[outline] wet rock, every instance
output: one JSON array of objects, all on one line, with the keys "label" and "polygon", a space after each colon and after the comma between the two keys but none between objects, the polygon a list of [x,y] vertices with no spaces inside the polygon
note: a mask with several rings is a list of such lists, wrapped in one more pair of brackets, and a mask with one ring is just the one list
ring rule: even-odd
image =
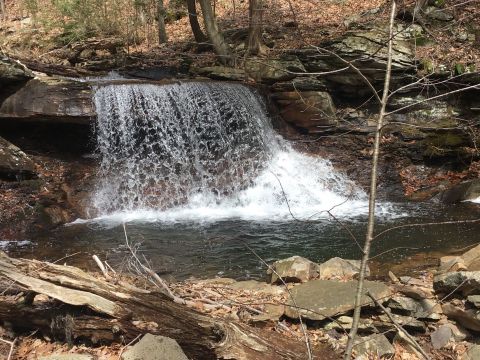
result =
[{"label": "wet rock", "polygon": [[441,306],[434,301],[429,299],[416,300],[408,297],[398,296],[394,296],[388,302],[387,306],[391,309],[402,314],[412,316],[419,319],[438,320],[441,318],[441,312],[442,314]]},{"label": "wet rock", "polygon": [[[359,274],[361,262],[360,260],[348,260],[337,257],[334,257],[321,264],[320,265],[320,279],[328,280],[331,279],[336,279],[351,280]],[[370,276],[370,270],[367,264],[366,276]]]},{"label": "wet rock", "polygon": [[11,59],[1,52],[0,53],[0,84],[2,87],[9,84],[27,81],[34,77],[33,73],[23,65],[19,62]]},{"label": "wet rock", "polygon": [[0,178],[11,180],[21,180],[36,177],[35,164],[26,154],[13,144],[0,137]]},{"label": "wet rock", "polygon": [[479,345],[474,344],[470,346],[466,353],[462,356],[461,360],[480,360],[480,345]]},{"label": "wet rock", "polygon": [[44,77],[31,80],[19,90],[5,99],[0,108],[0,119],[5,118],[27,120],[48,121],[74,123],[85,124],[90,124],[96,115],[93,107],[91,90],[90,86],[86,83],[62,79]]},{"label": "wet rock", "polygon": [[441,306],[444,313],[448,318],[453,320],[465,328],[471,330],[476,331],[480,331],[480,312],[477,310],[465,310],[455,306],[451,304],[445,304]]},{"label": "wet rock", "polygon": [[[469,181],[463,182],[457,185],[443,193],[441,197],[441,200],[446,203],[457,203],[457,202],[474,200],[480,197],[480,179],[477,179]],[[477,249],[476,252],[480,253],[480,250]]]},{"label": "wet rock", "polygon": [[[305,318],[313,320],[320,320],[337,315],[343,314],[354,309],[354,304],[357,285],[357,281],[348,281],[344,282],[329,280],[313,280],[295,287],[290,291],[295,302],[290,298],[285,314],[291,318],[297,318],[299,313]],[[383,301],[387,301],[391,294],[390,288],[381,282],[365,281],[364,287],[371,292],[374,297]],[[362,299],[362,305],[374,305],[370,298],[364,296]],[[295,305],[301,309],[295,309]]]},{"label": "wet rock", "polygon": [[270,283],[281,283],[280,278],[287,282],[304,282],[318,277],[319,273],[319,265],[305,258],[298,256],[292,256],[292,257],[274,262],[267,271],[267,275],[271,275]]},{"label": "wet rock", "polygon": [[[332,321],[324,326],[323,329],[327,331],[334,330],[341,332],[352,329],[353,318],[349,316],[341,316]],[[373,333],[378,331],[373,324],[373,321],[370,319],[364,319],[360,319],[358,330],[362,332],[368,332]]]},{"label": "wet rock", "polygon": [[449,326],[443,325],[436,330],[430,334],[432,345],[434,349],[440,349],[444,347],[452,340],[453,336],[452,330]]},{"label": "wet rock", "polygon": [[175,340],[164,336],[155,336],[147,333],[138,343],[133,346],[129,347],[129,349],[122,354],[122,360],[188,360],[187,356],[184,353],[181,348]]},{"label": "wet rock", "polygon": [[357,356],[368,355],[375,355],[379,358],[386,357],[391,357],[395,354],[395,350],[386,337],[382,334],[375,334],[367,337],[359,338],[355,341],[355,344],[353,348]]},{"label": "wet rock", "polygon": [[245,73],[257,82],[262,82],[271,84],[280,81],[285,81],[294,79],[297,75],[294,73],[301,73],[306,71],[303,65],[296,56],[289,56],[278,59],[270,59],[250,58],[245,61]]},{"label": "wet rock", "polygon": [[459,272],[453,272],[442,274],[436,275],[434,278],[433,285],[436,292],[445,293],[449,293],[454,292],[463,294],[464,296],[474,294],[480,294],[480,271],[461,271]]},{"label": "wet rock", "polygon": [[93,356],[89,354],[76,354],[72,353],[70,354],[56,354],[44,356],[40,356],[38,360],[94,360]]},{"label": "wet rock", "polygon": [[200,75],[206,76],[212,79],[219,80],[225,80],[240,81],[245,79],[245,73],[243,69],[240,69],[223,66],[213,66],[211,67],[206,67],[198,69],[197,72]]},{"label": "wet rock", "polygon": [[289,92],[278,92],[273,94],[272,98],[278,106],[282,118],[289,123],[297,127],[307,130],[312,133],[324,129],[328,125],[332,125],[336,124],[335,109],[332,99],[329,93],[324,91],[293,91]]},{"label": "wet rock", "polygon": [[255,293],[260,292],[273,295],[280,295],[285,291],[283,287],[269,284],[263,282],[259,282],[254,280],[248,280],[246,281],[242,281],[236,282],[227,286],[233,289],[240,290],[250,291]]}]

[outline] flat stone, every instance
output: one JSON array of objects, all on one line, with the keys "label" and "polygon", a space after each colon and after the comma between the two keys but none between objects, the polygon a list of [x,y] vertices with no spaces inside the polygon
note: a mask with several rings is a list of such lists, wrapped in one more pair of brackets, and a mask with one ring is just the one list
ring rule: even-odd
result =
[{"label": "flat stone", "polygon": [[267,271],[267,275],[271,275],[270,282],[272,283],[281,283],[281,279],[286,282],[304,282],[319,276],[319,265],[305,258],[298,256],[292,256],[292,257],[274,262]]},{"label": "flat stone", "polygon": [[359,338],[355,341],[355,344],[353,348],[357,356],[368,355],[372,355],[379,358],[386,357],[390,357],[395,354],[395,350],[386,337],[382,334],[374,334],[367,337]]},{"label": "flat stone", "polygon": [[405,315],[409,315],[419,319],[440,320],[442,311],[441,306],[434,301],[429,299],[416,300],[408,297],[400,296],[393,296],[389,301],[387,305],[389,308]]},{"label": "flat stone", "polygon": [[[336,330],[340,332],[351,329],[353,322],[353,318],[349,316],[341,316],[330,322],[322,328],[327,331],[332,330]],[[373,321],[370,319],[365,319],[361,318],[360,320],[358,330],[365,332],[377,332],[377,330],[373,324]]]},{"label": "flat stone", "polygon": [[285,291],[283,287],[253,280],[248,280],[244,281],[240,281],[231,284],[227,287],[238,290],[250,291],[255,293],[260,292],[273,295],[280,295]]},{"label": "flat stone", "polygon": [[167,337],[156,335],[146,334],[138,343],[130,347],[127,351],[122,354],[122,360],[189,360],[181,348],[175,340]]},{"label": "flat stone", "polygon": [[434,289],[436,292],[447,293],[451,293],[451,292],[464,294],[464,296],[474,294],[480,294],[480,271],[461,271],[459,272],[452,272],[443,274],[435,275],[433,283]]},{"label": "flat stone", "polygon": [[442,326],[446,326],[450,328],[452,332],[453,339],[458,342],[461,341],[465,340],[466,338],[470,336],[470,335],[467,330],[452,323],[449,323],[449,322]]},{"label": "flat stone", "polygon": [[57,354],[42,356],[39,357],[39,360],[94,360],[93,356],[89,354],[77,354],[71,353],[73,354],[67,353],[69,354]]},{"label": "flat stone", "polygon": [[475,331],[480,331],[480,311],[470,310],[465,310],[455,306],[451,304],[445,304],[441,306],[445,315],[450,319],[455,321],[462,326],[467,329]]},{"label": "flat stone", "polygon": [[[338,257],[334,257],[321,264],[320,265],[320,279],[328,280],[331,279],[336,279],[351,280],[359,274],[361,262],[360,260],[351,260],[343,259]],[[367,265],[366,276],[370,276],[370,270]]]},{"label": "flat stone", "polygon": [[468,270],[467,266],[466,266],[462,257],[458,256],[445,256],[440,258],[440,263],[439,272],[443,273],[446,272],[463,271]]},{"label": "flat stone", "polygon": [[237,81],[245,79],[245,72],[241,69],[222,66],[214,66],[210,67],[206,67],[198,69],[197,72],[201,75],[207,76],[212,79],[219,80],[228,80]]},{"label": "flat stone", "polygon": [[472,345],[462,357],[461,360],[480,360],[480,345],[473,344],[475,345]]},{"label": "flat stone", "polygon": [[274,321],[278,321],[284,314],[285,310],[285,306],[283,305],[265,304],[262,315],[260,314],[252,316],[251,321],[255,322]]},{"label": "flat stone", "polygon": [[[426,331],[426,327],[425,323],[411,316],[406,316],[395,314],[391,314],[393,318],[398,324],[402,326],[408,331],[424,333]],[[377,317],[377,320],[374,320],[373,324],[381,331],[393,330],[396,329],[394,325],[386,314],[382,314]]]},{"label": "flat stone", "polygon": [[[313,280],[306,283],[293,287],[290,291],[295,302],[290,298],[285,314],[291,318],[297,318],[299,313],[304,317],[311,320],[322,320],[337,315],[343,314],[354,309],[355,296],[357,288],[357,281],[349,281],[343,282],[331,280]],[[365,281],[364,288],[372,293],[373,296],[383,302],[387,300],[391,296],[391,292],[390,288],[381,282]],[[362,299],[362,305],[374,305],[372,301],[369,297],[365,296]],[[295,309],[295,304],[301,309]]]},{"label": "flat stone", "polygon": [[438,350],[446,346],[450,341],[453,337],[452,329],[449,327],[445,325],[443,325],[433,332],[430,335],[431,340],[433,348]]}]

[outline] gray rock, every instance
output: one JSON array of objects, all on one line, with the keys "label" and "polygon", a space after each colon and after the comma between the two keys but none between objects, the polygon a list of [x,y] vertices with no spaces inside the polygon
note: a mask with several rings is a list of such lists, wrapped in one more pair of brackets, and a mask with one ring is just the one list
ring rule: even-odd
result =
[{"label": "gray rock", "polygon": [[233,283],[227,286],[233,289],[240,290],[250,291],[256,293],[260,292],[273,295],[279,295],[285,292],[284,287],[268,284],[263,282],[259,282],[255,280],[248,280],[246,281],[241,281]]},{"label": "gray rock", "polygon": [[[464,182],[463,182],[455,186],[442,194],[441,200],[446,203],[454,203],[464,201],[468,201],[473,200],[480,197],[480,179],[476,179]],[[476,254],[480,253],[480,249],[473,248],[466,254],[475,249]],[[479,264],[480,262],[478,259],[477,261]]]},{"label": "gray rock", "polygon": [[275,59],[250,58],[245,61],[245,73],[256,81],[258,82],[273,83],[280,81],[285,81],[293,79],[296,77],[296,73],[301,73],[306,71],[303,65],[296,56],[290,56],[285,58]]},{"label": "gray rock", "polygon": [[461,341],[465,340],[466,338],[470,336],[470,335],[467,330],[461,327],[459,327],[452,323],[448,323],[442,326],[446,326],[450,328],[452,332],[453,339],[458,342]]},{"label": "gray rock", "polygon": [[405,332],[399,331],[401,332],[397,332],[395,336],[393,341],[394,345],[399,344],[403,348],[405,352],[414,356],[419,359],[423,359],[423,355],[418,351],[416,347],[412,342],[404,333]]},{"label": "gray rock", "polygon": [[[329,279],[337,279],[350,280],[359,274],[361,261],[359,260],[348,260],[337,257],[334,257],[321,264],[320,265],[320,279],[328,280]],[[370,270],[367,265],[366,276],[370,276]]]},{"label": "gray rock", "polygon": [[146,334],[138,343],[130,347],[127,351],[122,354],[122,360],[188,360],[187,356],[184,353],[181,348],[175,340],[167,337],[149,334]]},{"label": "gray rock", "polygon": [[436,330],[430,334],[432,345],[434,349],[440,349],[446,346],[450,341],[453,337],[452,329],[449,327],[445,325],[443,325]]},{"label": "gray rock", "polygon": [[[348,281],[344,282],[329,280],[314,280],[294,287],[291,291],[295,303],[290,299],[287,307],[285,313],[289,318],[297,318],[299,313],[305,318],[313,320],[320,320],[337,315],[343,314],[354,309],[355,294],[357,287],[357,281]],[[364,287],[371,292],[373,296],[381,301],[386,301],[391,296],[391,292],[388,286],[380,282],[365,281]],[[373,301],[365,295],[362,299],[362,305],[373,305]],[[295,309],[295,304],[300,308],[299,310]]]},{"label": "gray rock", "polygon": [[376,334],[366,337],[356,339],[353,349],[358,356],[367,355],[372,355],[376,358],[386,357],[390,357],[395,354],[395,350],[386,337],[382,334]]},{"label": "gray rock", "polygon": [[441,306],[432,300],[428,299],[416,300],[408,297],[400,296],[393,296],[389,301],[387,305],[389,308],[402,314],[412,316],[419,319],[440,320],[442,311]]},{"label": "gray rock", "polygon": [[71,353],[73,354],[56,354],[44,356],[40,356],[38,360],[94,360],[93,356],[89,354],[77,354]]},{"label": "gray rock", "polygon": [[287,82],[277,82],[270,87],[273,92],[280,92],[303,91],[325,91],[327,90],[325,82],[322,80],[317,79],[313,77],[299,77]]},{"label": "gray rock", "polygon": [[[393,318],[398,324],[402,326],[408,331],[424,333],[426,331],[426,327],[425,323],[415,318],[410,316],[406,316],[395,314],[391,314]],[[373,323],[377,329],[383,332],[389,330],[395,330],[396,328],[389,318],[386,314],[383,314],[378,316],[376,320],[375,319]]]},{"label": "gray rock", "polygon": [[465,310],[455,306],[451,304],[445,304],[441,306],[445,315],[450,319],[455,321],[462,326],[467,329],[475,331],[480,331],[480,311],[476,310]]},{"label": "gray rock", "polygon": [[33,161],[22,151],[17,147],[6,140],[0,137],[0,176],[9,179],[13,179],[22,180],[28,178],[36,177],[35,165]]},{"label": "gray rock", "polygon": [[271,275],[270,283],[281,283],[280,278],[287,282],[304,282],[319,276],[319,265],[305,258],[298,256],[292,256],[292,257],[274,262],[267,271],[267,275]]},{"label": "gray rock", "polygon": [[480,294],[480,271],[462,271],[458,272],[452,272],[443,274],[435,275],[433,284],[435,292],[448,293],[453,292],[458,293],[462,293],[464,296],[474,294]]},{"label": "gray rock", "polygon": [[[326,325],[322,328],[327,331],[332,330],[337,330],[338,332],[342,332],[346,330],[350,330],[352,326],[353,322],[353,318],[349,316],[340,316]],[[373,321],[370,319],[365,319],[361,318],[360,320],[358,329],[363,332],[369,332],[373,333],[378,331],[373,324]]]},{"label": "gray rock", "polygon": [[4,86],[9,84],[21,82],[26,81],[30,79],[34,76],[32,72],[19,62],[11,59],[1,52],[0,53],[0,86]]},{"label": "gray rock", "polygon": [[444,10],[441,10],[433,6],[430,6],[426,8],[425,13],[427,17],[433,20],[444,21],[450,21],[454,19],[454,17],[451,13]]},{"label": "gray rock", "polygon": [[251,321],[254,322],[277,321],[284,315],[285,310],[285,306],[283,305],[265,304],[262,314],[255,315],[251,317]]},{"label": "gray rock", "polygon": [[480,360],[480,345],[473,344],[462,357],[461,360]]}]

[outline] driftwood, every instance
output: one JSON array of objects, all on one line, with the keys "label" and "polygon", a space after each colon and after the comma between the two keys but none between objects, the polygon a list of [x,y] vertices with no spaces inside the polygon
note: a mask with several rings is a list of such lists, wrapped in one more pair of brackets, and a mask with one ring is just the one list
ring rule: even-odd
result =
[{"label": "driftwood", "polygon": [[[36,330],[57,340],[72,342],[84,341],[96,344],[108,344],[114,342],[127,343],[142,333],[160,334],[176,339],[190,359],[305,359],[306,350],[303,343],[297,339],[290,339],[267,329],[253,328],[243,323],[226,321],[205,316],[181,304],[177,304],[163,294],[99,279],[75,267],[54,264],[32,260],[10,258],[0,251],[0,292],[23,289],[24,297],[22,301],[12,296],[0,296],[0,321],[10,323],[14,331]],[[34,301],[42,293],[41,301]]]}]

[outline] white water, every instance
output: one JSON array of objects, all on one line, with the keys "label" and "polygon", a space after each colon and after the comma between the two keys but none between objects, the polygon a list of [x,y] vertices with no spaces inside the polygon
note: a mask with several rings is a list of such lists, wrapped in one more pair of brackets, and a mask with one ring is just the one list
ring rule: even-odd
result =
[{"label": "white water", "polygon": [[[133,84],[100,86],[95,89],[95,103],[98,116],[97,137],[101,166],[97,189],[93,201],[93,212],[97,219],[107,219],[115,221],[214,221],[233,218],[252,220],[318,219],[328,217],[328,209],[336,216],[352,218],[367,212],[367,195],[344,175],[334,170],[329,161],[297,152],[273,130],[261,98],[249,88],[239,84],[183,83],[162,86]],[[390,206],[383,206],[378,209],[380,214],[390,212]]]}]

